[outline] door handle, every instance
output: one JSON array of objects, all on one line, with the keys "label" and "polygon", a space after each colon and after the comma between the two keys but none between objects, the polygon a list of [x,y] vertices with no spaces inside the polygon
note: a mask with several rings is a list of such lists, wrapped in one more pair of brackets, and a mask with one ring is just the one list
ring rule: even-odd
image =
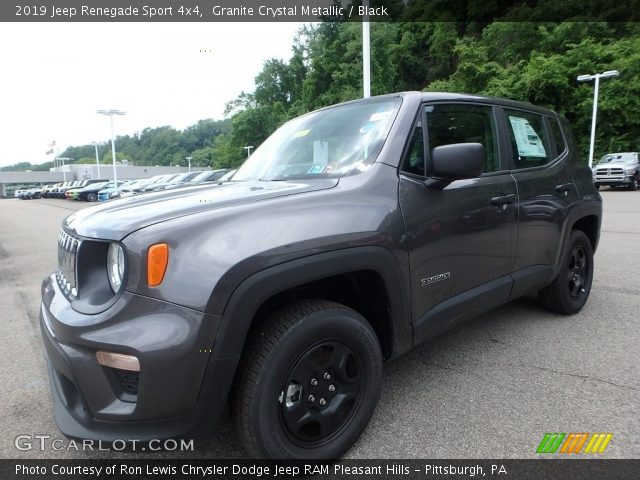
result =
[{"label": "door handle", "polygon": [[572,183],[567,183],[563,184],[560,184],[555,186],[554,190],[557,192],[563,192],[567,191],[571,189],[573,185]]},{"label": "door handle", "polygon": [[517,198],[515,194],[508,194],[510,195],[497,196],[490,199],[490,203],[493,205],[503,205],[510,204],[515,202]]}]

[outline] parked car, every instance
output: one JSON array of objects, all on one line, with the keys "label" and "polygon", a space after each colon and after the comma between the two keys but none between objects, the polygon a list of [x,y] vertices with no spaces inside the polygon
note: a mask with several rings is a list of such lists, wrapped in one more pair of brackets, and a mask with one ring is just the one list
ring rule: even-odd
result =
[{"label": "parked car", "polygon": [[114,184],[107,181],[101,181],[103,182],[94,183],[86,186],[79,190],[77,195],[77,199],[83,201],[95,202],[98,198],[98,192],[103,189],[108,188]]},{"label": "parked car", "polygon": [[605,185],[611,187],[624,187],[633,191],[637,190],[640,182],[640,160],[638,152],[624,152],[620,153],[614,153],[605,155],[593,168],[593,178],[596,188]]},{"label": "parked car", "polygon": [[41,197],[44,198],[49,198],[50,195],[52,191],[60,187],[62,183],[57,183],[55,184],[50,184],[43,187],[41,193]]},{"label": "parked car", "polygon": [[124,185],[126,186],[121,187],[119,197],[125,197],[135,195],[143,192],[147,185],[153,181],[153,178],[149,178],[147,179],[140,179],[129,185]]},{"label": "parked car", "polygon": [[237,171],[237,169],[234,169],[229,171],[220,178],[218,180],[219,183],[223,183],[229,181],[230,181]]},{"label": "parked car", "polygon": [[136,180],[129,180],[124,182],[118,186],[112,186],[108,188],[103,189],[98,192],[98,201],[102,202],[113,198],[117,198],[120,196],[120,192],[125,188],[133,185],[139,181]]},{"label": "parked car", "polygon": [[16,189],[14,192],[14,198],[20,198],[22,193],[26,191],[25,189]]},{"label": "parked car", "polygon": [[41,187],[35,187],[30,189],[21,191],[18,198],[25,200],[36,199],[40,198]]},{"label": "parked car", "polygon": [[462,94],[407,92],[349,102],[316,111],[285,123],[248,158],[230,181],[212,188],[184,188],[121,199],[75,212],[63,222],[59,237],[59,268],[42,283],[41,331],[46,352],[58,426],[69,437],[107,440],[124,436],[138,440],[190,436],[195,429],[210,429],[229,401],[231,416],[250,457],[326,459],[342,456],[360,436],[372,416],[381,391],[384,361],[400,356],[435,335],[525,294],[536,293],[543,307],[566,316],[580,311],[590,295],[603,205],[566,120],[550,110],[518,102]]},{"label": "parked car", "polygon": [[230,171],[227,169],[216,169],[218,170],[205,171],[201,172],[190,180],[184,183],[185,186],[190,185],[196,185],[211,182],[216,182],[220,181],[222,177],[226,175]]},{"label": "parked car", "polygon": [[171,189],[180,187],[188,185],[193,179],[201,174],[207,172],[199,171],[194,171],[192,172],[188,172],[180,174],[175,177],[166,185],[162,189]]},{"label": "parked car", "polygon": [[145,188],[144,192],[150,192],[157,191],[165,189],[165,187],[176,184],[177,180],[182,174],[169,174],[158,180],[148,184]]}]

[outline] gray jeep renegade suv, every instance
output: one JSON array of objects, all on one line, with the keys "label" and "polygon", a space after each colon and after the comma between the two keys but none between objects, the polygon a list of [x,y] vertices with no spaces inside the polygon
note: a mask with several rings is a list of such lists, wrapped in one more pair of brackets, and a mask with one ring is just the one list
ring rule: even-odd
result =
[{"label": "gray jeep renegade suv", "polygon": [[229,182],[214,186],[198,186],[123,199],[73,213],[64,221],[59,236],[59,269],[42,283],[41,323],[58,426],[68,436],[104,440],[180,437],[211,430],[228,400],[240,436],[252,456],[283,458],[332,458],[341,456],[361,434],[372,416],[380,393],[383,363],[442,331],[525,294],[537,292],[543,306],[560,314],[578,313],[589,297],[601,220],[601,201],[588,167],[581,163],[568,123],[551,111],[518,102],[466,95],[411,92],[353,101],[313,112],[286,123],[258,148]]}]

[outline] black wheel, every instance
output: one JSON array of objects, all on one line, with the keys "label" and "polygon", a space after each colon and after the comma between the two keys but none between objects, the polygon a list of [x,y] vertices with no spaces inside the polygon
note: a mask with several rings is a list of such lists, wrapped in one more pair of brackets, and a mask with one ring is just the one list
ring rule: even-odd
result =
[{"label": "black wheel", "polygon": [[348,450],[366,427],[375,409],[379,396],[382,377],[382,355],[376,334],[366,320],[355,311],[340,304],[322,300],[305,300],[293,303],[280,309],[251,333],[239,369],[231,400],[232,415],[247,449],[252,456],[270,458],[307,459],[325,459],[338,458]]},{"label": "black wheel", "polygon": [[600,189],[600,185],[596,184],[595,186],[596,190],[599,190]]},{"label": "black wheel", "polygon": [[592,246],[588,238],[582,231],[574,230],[571,235],[568,249],[563,258],[561,270],[552,284],[539,291],[538,296],[544,307],[555,312],[565,314],[574,314],[581,310],[589,296],[593,278],[594,267]]},{"label": "black wheel", "polygon": [[628,189],[631,191],[636,191],[638,188],[638,178],[639,177],[635,176],[632,181],[628,186]]},{"label": "black wheel", "polygon": [[97,201],[97,194],[95,193],[89,193],[86,198],[87,200],[88,201],[93,202]]}]

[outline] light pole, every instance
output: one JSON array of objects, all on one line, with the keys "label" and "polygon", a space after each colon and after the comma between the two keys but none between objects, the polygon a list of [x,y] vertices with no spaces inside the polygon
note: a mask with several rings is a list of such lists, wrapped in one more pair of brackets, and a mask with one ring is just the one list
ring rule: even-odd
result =
[{"label": "light pole", "polygon": [[114,132],[113,115],[125,115],[126,112],[114,109],[108,110],[97,110],[97,114],[102,114],[110,117],[111,133],[112,156],[113,166],[113,180],[115,185],[117,185],[116,157],[115,152],[115,141]]},{"label": "light pole", "polygon": [[592,118],[590,143],[589,158],[589,168],[592,168],[593,162],[595,139],[596,121],[600,78],[609,78],[619,76],[619,70],[612,70],[590,75],[581,75],[576,78],[580,82],[595,80],[594,89],[594,94]]},{"label": "light pole", "polygon": [[66,173],[64,169],[64,161],[70,161],[71,159],[72,158],[64,157],[57,157],[56,160],[60,162],[63,173],[63,181],[66,182]]},{"label": "light pole", "polygon": [[188,160],[188,172],[191,172],[191,161],[193,157],[192,156],[188,156],[189,157],[186,157],[187,162]]},{"label": "light pole", "polygon": [[250,157],[251,149],[255,148],[252,146],[244,146],[246,147],[242,147],[247,150],[247,158],[249,158]]},{"label": "light pole", "polygon": [[363,0],[362,6],[365,10],[362,20],[362,38],[363,43],[362,47],[363,51],[363,97],[367,98],[371,96],[370,89],[370,27],[368,10],[369,10],[369,0]]},{"label": "light pole", "polygon": [[100,179],[100,169],[99,162],[98,147],[98,143],[96,142],[92,142],[95,148],[95,153],[97,169],[97,178]]}]

